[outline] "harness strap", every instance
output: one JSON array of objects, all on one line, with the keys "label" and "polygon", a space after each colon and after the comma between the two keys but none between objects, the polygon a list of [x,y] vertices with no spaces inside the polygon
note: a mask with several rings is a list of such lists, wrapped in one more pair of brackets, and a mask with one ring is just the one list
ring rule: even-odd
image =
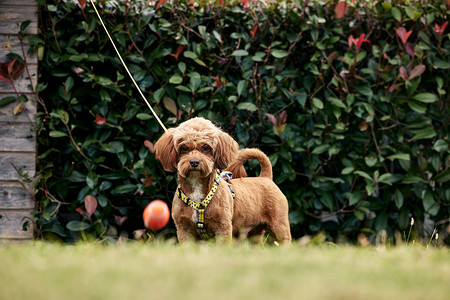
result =
[{"label": "harness strap", "polygon": [[197,227],[199,231],[200,235],[202,239],[209,239],[210,237],[206,230],[204,222],[205,216],[205,209],[199,209],[198,212],[198,218]]},{"label": "harness strap", "polygon": [[[201,202],[197,202],[191,199],[183,191],[179,185],[177,189],[178,196],[182,201],[192,208],[198,212],[198,217],[197,228],[199,232],[202,239],[209,239],[210,237],[206,230],[205,225],[205,211],[208,205],[211,201],[219,185],[219,179],[221,178],[225,180],[225,181],[229,181],[232,177],[232,172],[223,172],[217,171],[214,181],[213,186],[210,191],[205,198]],[[230,184],[228,186],[232,195],[233,199],[235,199],[235,194]]]}]

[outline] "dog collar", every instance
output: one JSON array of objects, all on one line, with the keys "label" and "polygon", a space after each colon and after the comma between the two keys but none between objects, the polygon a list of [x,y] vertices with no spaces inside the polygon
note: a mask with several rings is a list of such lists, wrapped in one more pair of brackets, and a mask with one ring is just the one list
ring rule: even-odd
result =
[{"label": "dog collar", "polygon": [[220,172],[217,172],[214,181],[213,186],[205,198],[200,202],[198,202],[194,201],[187,196],[182,190],[180,186],[178,186],[177,191],[178,197],[184,202],[191,207],[196,210],[199,210],[201,205],[205,210],[208,204],[209,204],[213,197],[219,185]]},{"label": "dog collar", "polygon": [[[177,191],[178,196],[182,201],[195,210],[198,211],[198,218],[197,227],[199,231],[200,235],[202,239],[209,239],[210,235],[207,232],[204,224],[205,218],[205,212],[206,208],[211,201],[219,185],[219,179],[222,178],[227,181],[232,178],[232,172],[220,172],[218,169],[214,181],[213,186],[205,198],[200,202],[194,201],[183,192],[180,186],[178,186]],[[235,194],[231,186],[228,184],[230,191],[234,200]]]}]

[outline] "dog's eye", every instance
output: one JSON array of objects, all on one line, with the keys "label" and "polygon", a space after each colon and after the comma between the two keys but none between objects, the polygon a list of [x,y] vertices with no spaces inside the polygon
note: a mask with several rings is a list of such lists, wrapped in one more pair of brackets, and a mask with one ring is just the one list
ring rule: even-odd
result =
[{"label": "dog's eye", "polygon": [[205,152],[209,152],[211,149],[211,147],[207,145],[205,145],[202,147],[202,151]]},{"label": "dog's eye", "polygon": [[183,153],[185,153],[189,151],[189,148],[186,146],[181,146],[180,151]]}]

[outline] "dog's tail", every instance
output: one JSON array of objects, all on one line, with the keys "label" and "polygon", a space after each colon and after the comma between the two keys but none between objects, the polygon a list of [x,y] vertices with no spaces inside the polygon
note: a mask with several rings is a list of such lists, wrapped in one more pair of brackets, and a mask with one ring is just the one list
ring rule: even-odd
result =
[{"label": "dog's tail", "polygon": [[260,177],[265,177],[273,179],[272,166],[268,157],[263,152],[258,149],[252,148],[246,148],[240,150],[236,159],[227,169],[229,171],[233,174],[232,177],[237,178],[247,177],[247,174],[244,167],[243,168],[243,163],[247,160],[252,159],[256,159],[260,164],[261,168]]}]

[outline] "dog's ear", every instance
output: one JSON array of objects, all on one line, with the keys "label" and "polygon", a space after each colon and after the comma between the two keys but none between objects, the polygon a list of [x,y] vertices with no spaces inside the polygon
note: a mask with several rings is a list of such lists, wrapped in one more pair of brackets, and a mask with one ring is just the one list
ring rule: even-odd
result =
[{"label": "dog's ear", "polygon": [[176,162],[177,155],[173,140],[173,135],[174,129],[170,128],[164,133],[156,143],[155,146],[156,159],[160,160],[165,170],[171,172],[175,172],[176,168],[177,160]]},{"label": "dog's ear", "polygon": [[217,145],[215,149],[214,157],[216,166],[221,170],[225,170],[236,158],[237,154],[239,150],[239,145],[231,136],[224,132],[222,132],[219,136]]}]

